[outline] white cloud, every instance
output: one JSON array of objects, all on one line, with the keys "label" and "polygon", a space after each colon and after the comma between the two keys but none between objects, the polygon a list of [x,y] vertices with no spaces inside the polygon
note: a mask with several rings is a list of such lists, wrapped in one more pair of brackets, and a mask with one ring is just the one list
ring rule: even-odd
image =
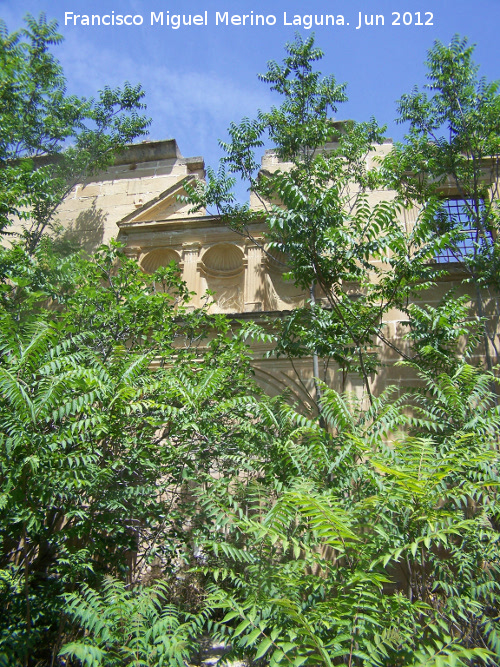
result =
[{"label": "white cloud", "polygon": [[217,139],[226,137],[226,128],[232,120],[238,122],[245,115],[253,116],[259,108],[270,108],[270,96],[267,89],[256,81],[247,86],[240,80],[235,81],[216,72],[187,71],[177,65],[145,63],[141,58],[126,53],[122,43],[120,53],[108,47],[96,49],[92,43],[83,39],[80,31],[78,38],[68,33],[60,53],[72,92],[89,96],[106,85],[121,85],[126,79],[134,84],[140,82],[146,92],[147,113],[154,119],[150,134],[156,139],[171,137],[176,138],[184,154],[203,154],[207,157],[217,151]]}]

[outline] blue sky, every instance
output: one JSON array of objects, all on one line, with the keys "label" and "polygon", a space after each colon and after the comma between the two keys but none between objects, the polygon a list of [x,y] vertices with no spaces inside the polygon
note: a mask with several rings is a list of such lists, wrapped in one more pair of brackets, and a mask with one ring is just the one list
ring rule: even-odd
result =
[{"label": "blue sky", "polygon": [[[289,22],[297,15],[343,15],[346,25],[314,27],[316,42],[326,53],[319,66],[324,74],[333,73],[339,82],[347,82],[349,101],[339,109],[337,117],[364,120],[371,116],[388,125],[388,136],[401,139],[402,129],[395,125],[396,101],[400,95],[425,82],[425,55],[435,38],[448,43],[455,32],[466,36],[477,45],[476,58],[486,79],[500,79],[499,38],[500,0],[405,0],[302,0],[235,0],[147,1],[141,0],[101,1],[43,0],[0,0],[0,16],[11,30],[19,28],[26,13],[37,15],[41,11],[58,20],[65,42],[53,50],[64,66],[70,92],[91,97],[103,85],[118,85],[126,80],[144,85],[149,114],[153,119],[150,134],[151,139],[175,138],[184,156],[204,155],[207,164],[215,165],[221,153],[217,141],[226,138],[229,123],[255,114],[258,108],[269,108],[275,99],[264,84],[258,81],[256,74],[265,71],[267,60],[281,60],[285,41],[293,39],[297,27],[284,25],[284,11]],[[142,26],[101,26],[63,25],[67,11],[77,14],[128,14],[143,16]],[[232,15],[255,14],[277,17],[274,26],[215,25],[216,12]],[[208,26],[182,27],[175,30],[165,24],[167,14],[195,15],[208,13]],[[384,15],[385,25],[356,27],[360,16]],[[150,25],[150,13],[164,12],[164,26]],[[422,22],[429,21],[431,12],[433,25],[415,26],[419,14]],[[392,25],[397,16],[394,12],[400,13],[400,26]],[[302,28],[301,33],[306,36],[312,32]],[[403,18],[413,23],[404,27]]]}]

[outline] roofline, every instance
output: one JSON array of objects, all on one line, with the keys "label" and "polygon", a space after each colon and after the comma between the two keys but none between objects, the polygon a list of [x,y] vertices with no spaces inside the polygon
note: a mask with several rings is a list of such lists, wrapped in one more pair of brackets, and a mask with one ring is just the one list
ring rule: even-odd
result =
[{"label": "roofline", "polygon": [[[191,170],[198,168],[204,168],[204,161],[203,157],[199,156],[184,158],[175,139],[168,139],[164,140],[156,140],[152,141],[146,140],[139,143],[126,144],[121,150],[116,152],[113,161],[110,166],[131,165],[167,159],[176,159],[183,160],[187,163]],[[59,154],[48,154],[25,158],[19,158],[12,163],[16,163],[23,159],[31,159],[36,168],[41,167],[56,162]],[[107,170],[103,169],[103,173]]]}]

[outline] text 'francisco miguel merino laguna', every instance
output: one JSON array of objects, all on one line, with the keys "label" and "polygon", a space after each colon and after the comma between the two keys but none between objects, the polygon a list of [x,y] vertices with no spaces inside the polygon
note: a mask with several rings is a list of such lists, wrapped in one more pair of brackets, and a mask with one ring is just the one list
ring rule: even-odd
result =
[{"label": "text 'francisco miguel merino laguna'", "polygon": [[[272,14],[267,15],[256,14],[252,11],[248,14],[229,14],[229,12],[215,12],[210,16],[208,10],[201,14],[171,14],[170,11],[164,12],[150,12],[150,26],[167,26],[173,29],[178,29],[184,26],[206,26],[210,25],[221,26],[275,26],[278,20],[277,16]],[[145,24],[144,16],[140,14],[117,14],[113,11],[109,14],[77,14],[68,10],[65,14],[65,25],[84,26],[139,26]],[[345,25],[344,15],[294,15],[284,12],[283,25],[298,26],[309,29],[316,25]]]}]

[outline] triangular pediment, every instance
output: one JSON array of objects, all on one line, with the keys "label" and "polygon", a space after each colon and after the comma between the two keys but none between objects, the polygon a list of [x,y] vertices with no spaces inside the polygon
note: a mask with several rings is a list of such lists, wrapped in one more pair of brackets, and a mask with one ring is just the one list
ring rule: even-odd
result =
[{"label": "triangular pediment", "polygon": [[175,184],[152,199],[147,202],[118,222],[119,228],[123,226],[128,227],[144,224],[168,221],[168,219],[176,219],[186,216],[186,208],[190,207],[178,199],[179,197],[187,194],[185,187],[186,183],[195,181],[195,176],[190,175]]}]

